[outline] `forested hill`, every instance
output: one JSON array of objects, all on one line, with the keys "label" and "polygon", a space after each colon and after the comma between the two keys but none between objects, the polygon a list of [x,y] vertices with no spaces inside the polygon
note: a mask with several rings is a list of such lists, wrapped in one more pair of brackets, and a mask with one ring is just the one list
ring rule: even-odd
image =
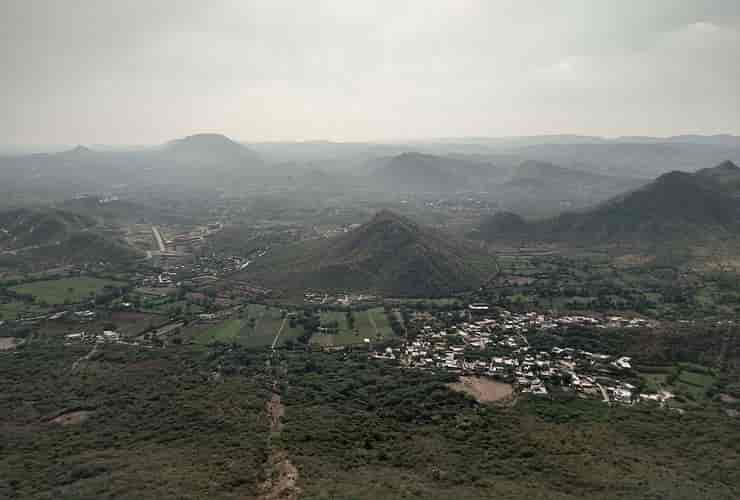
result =
[{"label": "forested hill", "polygon": [[437,296],[471,289],[481,284],[496,266],[493,259],[475,248],[436,231],[419,225],[390,211],[381,211],[365,224],[336,238],[300,243],[276,250],[274,254],[257,262],[245,272],[245,277],[256,279],[274,287],[300,289],[364,290],[399,296]]},{"label": "forested hill", "polygon": [[610,200],[590,210],[576,213],[566,213],[551,219],[528,223],[514,214],[498,214],[483,221],[472,236],[489,241],[499,240],[524,239],[578,242],[615,241],[658,243],[690,239],[705,239],[740,236],[740,200],[737,189],[738,185],[731,182],[736,174],[734,164],[727,162],[713,168],[703,170],[694,174],[675,171],[664,174],[646,186]]}]

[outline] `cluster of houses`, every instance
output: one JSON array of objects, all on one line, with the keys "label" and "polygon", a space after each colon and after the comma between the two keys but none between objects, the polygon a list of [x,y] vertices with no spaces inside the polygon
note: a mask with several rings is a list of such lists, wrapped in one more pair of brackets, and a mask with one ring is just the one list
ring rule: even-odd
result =
[{"label": "cluster of houses", "polygon": [[319,292],[308,291],[304,293],[304,302],[307,304],[347,307],[354,305],[365,303],[371,303],[376,302],[378,299],[377,295],[353,293],[344,293],[332,294]]},{"label": "cluster of houses", "polygon": [[[504,310],[499,312],[497,320],[485,320],[489,322],[493,321],[504,330],[512,330],[519,331],[526,329],[550,330],[560,328],[578,326],[604,329],[613,328],[641,328],[657,326],[658,322],[640,318],[631,318],[620,316],[605,316],[573,315],[553,316],[532,312],[517,314]],[[470,319],[488,316],[489,310],[488,306],[481,304],[471,304],[468,309]]]},{"label": "cluster of houses", "polygon": [[404,367],[431,370],[442,370],[462,375],[475,375],[493,377],[512,384],[520,392],[546,396],[554,385],[566,391],[574,391],[583,397],[602,399],[606,402],[629,404],[642,400],[656,401],[661,404],[674,396],[666,391],[653,394],[640,393],[638,389],[639,377],[632,369],[630,357],[594,353],[568,346],[556,346],[546,350],[532,348],[527,337],[533,331],[550,331],[575,326],[598,328],[620,327],[625,328],[650,327],[651,323],[641,319],[617,317],[568,316],[552,317],[537,313],[515,314],[504,310],[495,318],[479,316],[484,310],[482,305],[476,305],[477,318],[463,322],[447,329],[439,329],[429,325],[423,326],[419,335],[397,348],[389,347],[382,351],[370,353],[374,358],[394,360]]},{"label": "cluster of houses", "polygon": [[69,343],[106,343],[121,342],[121,334],[118,332],[110,330],[105,330],[101,333],[89,333],[85,331],[82,331],[65,335],[65,340]]}]

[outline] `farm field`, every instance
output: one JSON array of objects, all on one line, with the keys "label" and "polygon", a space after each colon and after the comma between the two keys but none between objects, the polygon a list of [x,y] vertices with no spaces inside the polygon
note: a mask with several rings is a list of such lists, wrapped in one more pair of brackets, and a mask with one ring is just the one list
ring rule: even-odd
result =
[{"label": "farm field", "polygon": [[707,391],[715,382],[715,377],[709,373],[705,372],[692,371],[691,366],[685,366],[683,367],[676,383],[676,388],[691,395],[696,400],[702,399],[706,397]]},{"label": "farm field", "polygon": [[19,301],[14,301],[7,303],[0,303],[0,320],[11,320],[16,318],[19,313],[34,314],[41,314],[47,312],[47,308],[41,307],[37,305]]},{"label": "farm field", "polygon": [[140,334],[147,329],[161,324],[167,321],[166,317],[161,315],[135,312],[120,311],[111,313],[110,321],[115,325],[115,330],[126,336],[135,336]]},{"label": "farm field", "polygon": [[651,370],[640,370],[641,377],[645,380],[647,390],[655,392],[662,389],[667,391],[685,395],[696,401],[704,399],[706,397],[708,389],[716,382],[716,377],[706,367],[689,363],[681,363],[677,365],[667,365],[663,367],[651,367]]},{"label": "farm field", "polygon": [[227,320],[204,331],[199,333],[195,338],[197,343],[206,344],[210,344],[216,342],[231,342],[239,339],[240,333],[244,325],[243,321],[239,319],[230,319],[232,320]]},{"label": "farm field", "polygon": [[32,295],[38,301],[42,301],[54,305],[62,304],[66,301],[73,303],[80,302],[90,297],[91,293],[95,294],[101,291],[107,286],[118,287],[123,286],[127,283],[97,278],[83,277],[75,277],[56,280],[41,281],[24,284],[9,288],[14,292]]},{"label": "farm field", "polygon": [[249,317],[254,319],[253,326],[247,326],[242,332],[240,340],[241,344],[247,347],[259,347],[271,345],[276,334],[279,330],[283,320],[280,309],[257,305],[248,305]]},{"label": "farm field", "polygon": [[175,301],[170,301],[170,299],[165,297],[166,298],[158,299],[146,300],[142,302],[141,309],[151,313],[165,314],[178,307],[195,314],[203,312],[204,309],[198,305],[185,300]]},{"label": "farm field", "polygon": [[355,313],[356,319],[356,327],[363,338],[377,339],[389,336],[393,334],[383,308],[379,307]]},{"label": "farm field", "polygon": [[[235,342],[246,347],[260,347],[271,346],[283,323],[283,313],[282,309],[255,304],[249,304],[242,312],[239,318],[230,319],[195,334],[195,341],[202,344],[209,344],[215,342]],[[279,340],[280,345],[288,340],[297,338],[303,331],[302,327],[298,326],[291,328],[286,318]]]},{"label": "farm field", "polygon": [[[317,333],[312,336],[311,343],[323,346],[329,346],[353,344],[362,342],[362,338],[356,330],[351,330],[347,322],[346,313],[338,311],[321,311],[319,315],[321,322],[321,326],[325,328],[329,325],[336,322],[338,326],[337,333]],[[357,328],[357,313],[355,313],[355,328]]]},{"label": "farm field", "polygon": [[320,315],[322,327],[335,321],[339,326],[336,334],[318,333],[312,337],[311,342],[323,346],[335,346],[362,343],[366,337],[371,340],[387,337],[393,334],[383,308],[378,307],[366,310],[354,311],[354,330],[350,329],[344,312],[332,311],[322,311]]}]

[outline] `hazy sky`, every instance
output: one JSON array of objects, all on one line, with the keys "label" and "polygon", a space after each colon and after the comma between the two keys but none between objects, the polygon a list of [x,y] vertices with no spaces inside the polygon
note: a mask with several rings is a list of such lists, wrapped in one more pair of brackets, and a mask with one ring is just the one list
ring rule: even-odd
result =
[{"label": "hazy sky", "polygon": [[186,0],[0,0],[0,144],[131,144],[154,143],[201,131],[220,132],[243,141],[324,139],[349,141],[436,137],[570,133],[609,135],[703,133],[740,133],[740,0],[572,0],[480,0],[250,1]]}]

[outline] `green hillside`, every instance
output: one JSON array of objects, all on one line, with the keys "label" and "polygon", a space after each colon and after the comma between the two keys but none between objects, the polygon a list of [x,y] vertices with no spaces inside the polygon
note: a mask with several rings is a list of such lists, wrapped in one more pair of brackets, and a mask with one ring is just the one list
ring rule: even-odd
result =
[{"label": "green hillside", "polygon": [[381,211],[369,222],[350,232],[334,239],[306,242],[285,247],[256,262],[240,277],[259,281],[273,287],[295,289],[366,290],[394,296],[438,296],[472,289],[485,281],[495,267],[493,259],[473,247],[452,240],[448,236],[420,226],[410,220],[388,211]]},{"label": "green hillside", "polygon": [[34,210],[30,209],[15,209],[0,213],[0,250],[12,250],[47,244],[66,239],[70,233],[93,227],[94,221],[86,216],[61,210],[45,209]]},{"label": "green hillside", "polygon": [[63,264],[74,264],[90,262],[109,262],[116,263],[141,257],[140,253],[129,246],[116,235],[116,231],[96,226],[95,221],[90,217],[66,211],[54,209],[17,209],[0,213],[0,266],[6,265],[12,267],[24,266],[34,268]]},{"label": "green hillside", "polygon": [[684,240],[703,240],[738,236],[740,229],[740,200],[732,184],[718,179],[729,179],[733,172],[725,163],[713,169],[706,169],[695,174],[675,171],[664,174],[648,185],[613,199],[587,211],[566,213],[548,220],[527,223],[513,214],[498,214],[483,221],[473,235],[478,238],[491,241],[500,240],[523,240],[581,242],[585,243],[618,241],[652,243],[674,242]]}]

